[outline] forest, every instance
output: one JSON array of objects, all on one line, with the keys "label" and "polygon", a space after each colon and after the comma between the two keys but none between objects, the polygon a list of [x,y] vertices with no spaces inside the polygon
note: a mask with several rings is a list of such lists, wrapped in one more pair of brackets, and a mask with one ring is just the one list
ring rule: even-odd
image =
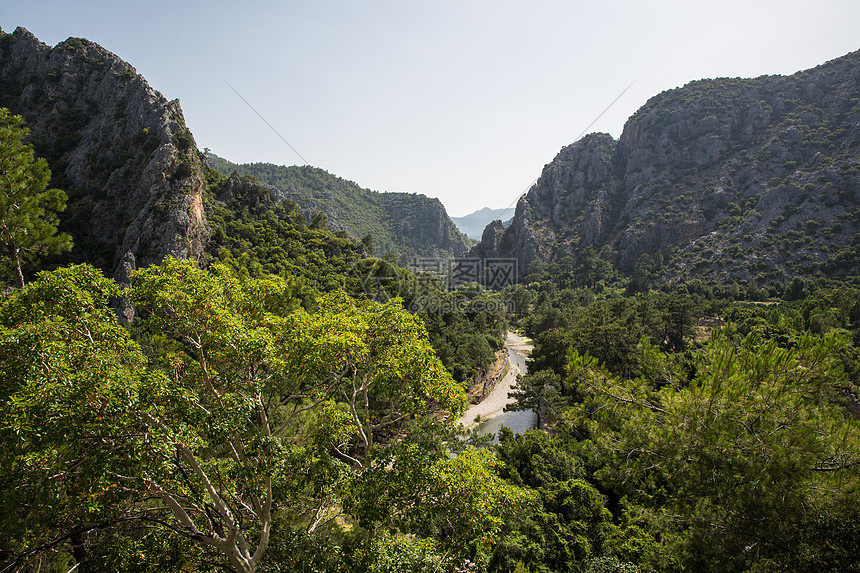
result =
[{"label": "forest", "polygon": [[[208,171],[205,198],[212,233],[203,262],[173,258],[133,271],[131,285],[120,285],[92,263],[67,264],[57,257],[75,241],[59,224],[65,193],[50,188],[46,161],[35,158],[20,120],[2,114],[3,227],[0,231],[10,283],[0,303],[0,480],[0,571],[265,571],[445,572],[856,571],[860,518],[860,303],[855,276],[842,281],[802,276],[769,291],[698,281],[661,283],[642,270],[629,277],[597,260],[573,267],[538,265],[518,284],[496,292],[471,283],[451,289],[432,276],[417,276],[314,218],[309,221],[291,201],[280,201],[258,184]],[[453,425],[467,404],[468,381],[493,361],[508,329],[517,329],[535,341],[528,375],[519,380],[514,408],[535,410],[540,428],[518,436],[503,428],[496,446]],[[134,307],[134,320],[120,320],[118,305]]]}]

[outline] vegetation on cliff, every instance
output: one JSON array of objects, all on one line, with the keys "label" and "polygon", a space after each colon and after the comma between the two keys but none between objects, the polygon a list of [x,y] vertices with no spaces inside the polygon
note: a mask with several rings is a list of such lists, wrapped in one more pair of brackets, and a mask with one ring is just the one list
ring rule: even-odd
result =
[{"label": "vegetation on cliff", "polygon": [[34,159],[32,146],[24,143],[27,131],[20,116],[12,115],[6,108],[0,108],[0,244],[9,258],[16,287],[21,288],[25,285],[22,270],[22,260],[30,260],[44,254],[62,252],[71,249],[71,237],[64,233],[57,234],[58,213],[65,208],[66,194],[60,189],[46,189],[50,179],[50,171],[44,158]]},{"label": "vegetation on cliff", "polygon": [[261,183],[270,186],[277,197],[294,201],[309,220],[322,214],[331,228],[345,231],[350,237],[362,241],[377,255],[393,254],[402,266],[410,265],[415,257],[437,257],[449,260],[464,253],[471,245],[471,241],[457,229],[438,200],[417,194],[387,192],[381,193],[362,188],[354,183],[335,176],[321,169],[305,166],[279,166],[261,163],[247,164],[234,164],[209,152],[208,158],[212,167],[227,176],[236,173],[241,176],[252,176]]},{"label": "vegetation on cliff", "polygon": [[473,255],[518,257],[522,269],[538,261],[580,265],[591,259],[606,267],[597,279],[611,280],[614,273],[630,279],[639,268],[647,267],[654,282],[673,283],[698,279],[757,288],[784,287],[795,276],[851,277],[860,269],[857,248],[860,237],[857,217],[860,204],[860,51],[790,76],[766,76],[753,79],[725,78],[699,81],[656,95],[629,119],[618,142],[606,134],[590,134],[561,150],[519,204],[511,227],[498,231],[473,250]]}]

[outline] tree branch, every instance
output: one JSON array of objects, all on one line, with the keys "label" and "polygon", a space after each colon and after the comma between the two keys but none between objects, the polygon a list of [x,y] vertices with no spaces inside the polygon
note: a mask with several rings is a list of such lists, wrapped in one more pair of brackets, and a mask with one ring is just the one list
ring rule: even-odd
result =
[{"label": "tree branch", "polygon": [[588,384],[589,387],[618,401],[628,404],[639,406],[656,412],[665,413],[665,410],[654,405],[646,402],[645,403],[636,401],[631,399],[624,398],[601,388],[594,384]]}]

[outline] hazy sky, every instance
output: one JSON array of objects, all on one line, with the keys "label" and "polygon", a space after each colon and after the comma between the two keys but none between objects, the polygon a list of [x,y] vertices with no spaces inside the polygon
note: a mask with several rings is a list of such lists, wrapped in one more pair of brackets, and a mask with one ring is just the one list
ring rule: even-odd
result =
[{"label": "hazy sky", "polygon": [[[860,48],[860,2],[849,0],[743,2],[479,1],[345,1],[228,2],[212,1],[82,2],[29,0],[3,3],[0,24],[6,33],[21,25],[51,46],[71,36],[90,38],[126,60],[168,99],[178,98],[197,143],[234,162],[308,163],[377,191],[417,192],[440,198],[452,216],[460,216],[484,206],[505,207],[513,203],[562,147],[571,143],[632,82],[636,82],[589,130],[620,136],[625,120],[651,96],[699,78],[795,73]],[[297,156],[228,86],[229,82],[302,156]]]}]

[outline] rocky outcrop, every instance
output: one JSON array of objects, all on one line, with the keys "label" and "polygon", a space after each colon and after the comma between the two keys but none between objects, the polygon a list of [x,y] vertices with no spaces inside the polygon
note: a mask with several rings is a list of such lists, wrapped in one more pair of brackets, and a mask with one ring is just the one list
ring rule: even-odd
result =
[{"label": "rocky outcrop", "polygon": [[474,246],[468,254],[469,258],[491,259],[502,258],[516,258],[520,269],[525,269],[535,260],[549,257],[548,251],[551,246],[552,240],[538,240],[538,234],[531,228],[530,221],[532,216],[531,207],[522,197],[518,202],[511,224],[506,228],[500,220],[493,221],[485,228],[481,242]]},{"label": "rocky outcrop", "polygon": [[475,404],[479,403],[487,397],[508,372],[508,355],[506,350],[500,350],[495,352],[495,360],[477,374],[469,383],[469,388],[467,393],[470,404]]},{"label": "rocky outcrop", "polygon": [[790,76],[698,81],[653,97],[629,119],[618,142],[606,134],[592,134],[561,150],[519,204],[512,224],[499,237],[497,228],[470,253],[474,256],[517,256],[522,270],[535,260],[568,261],[575,266],[584,257],[599,257],[625,273],[659,256],[662,262],[652,269],[667,281],[703,277],[726,281],[780,282],[795,275],[821,273],[838,276],[857,273],[860,217],[860,51]]},{"label": "rocky outcrop", "polygon": [[457,256],[462,254],[468,249],[470,242],[456,227],[449,217],[442,203],[437,199],[415,194],[391,193],[376,194],[383,212],[382,221],[392,228],[397,242],[401,245],[408,245],[411,249],[401,250],[402,254],[417,256],[433,256],[441,253]]},{"label": "rocky outcrop", "polygon": [[201,161],[193,137],[185,124],[178,100],[168,101],[148,84],[131,66],[97,44],[73,37],[51,48],[20,27],[11,34],[0,32],[0,104],[25,117],[37,154],[47,157],[54,176],[52,184],[65,190],[69,197],[66,210],[61,217],[61,228],[72,235],[76,245],[70,258],[95,263],[124,283],[132,269],[159,261],[167,255],[183,258],[200,258],[208,235],[202,195],[205,184]]}]

